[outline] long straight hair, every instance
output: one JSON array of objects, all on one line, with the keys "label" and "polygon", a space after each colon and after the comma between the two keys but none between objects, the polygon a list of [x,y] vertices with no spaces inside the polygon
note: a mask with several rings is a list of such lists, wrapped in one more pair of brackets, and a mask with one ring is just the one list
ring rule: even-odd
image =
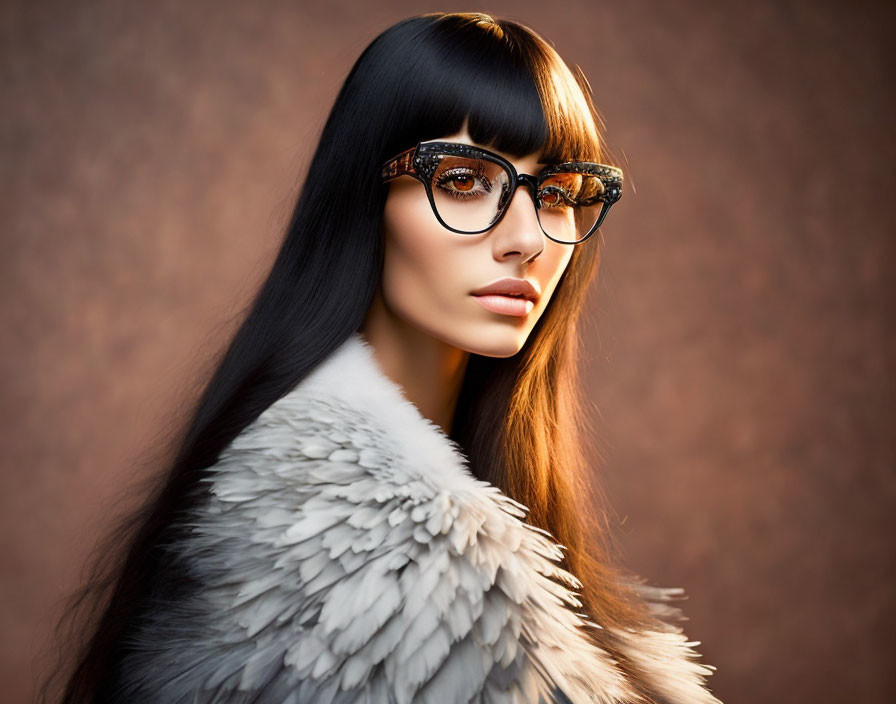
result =
[{"label": "long straight hair", "polygon": [[[60,653],[75,652],[75,661],[60,701],[65,704],[115,701],[115,689],[134,619],[150,594],[182,599],[198,587],[166,560],[164,546],[179,538],[173,526],[202,500],[201,488],[222,450],[270,405],[286,394],[362,324],[380,280],[384,254],[381,224],[387,189],[379,179],[379,166],[388,158],[420,141],[456,133],[466,121],[472,139],[520,158],[538,151],[541,161],[604,160],[603,126],[582,71],[572,72],[546,41],[524,25],[478,13],[433,13],[405,19],[383,32],[363,51],[344,82],[326,122],[274,264],[179,435],[172,462],[137,511],[128,515],[97,551],[90,579],[74,596],[56,631],[80,608],[90,608],[79,644],[56,638]],[[589,429],[578,376],[579,321],[588,287],[599,267],[598,236],[576,247],[548,306],[520,353],[504,359],[471,355],[450,433],[467,455],[472,472],[530,508],[529,522],[550,532],[565,547],[564,566],[582,580],[581,598],[588,614],[599,624],[632,629],[654,623],[649,611],[611,565],[607,526],[581,444]],[[607,629],[589,629],[588,636],[614,652]],[[641,679],[631,663],[619,658],[636,683]],[[49,679],[40,690],[43,702],[50,687]]]}]

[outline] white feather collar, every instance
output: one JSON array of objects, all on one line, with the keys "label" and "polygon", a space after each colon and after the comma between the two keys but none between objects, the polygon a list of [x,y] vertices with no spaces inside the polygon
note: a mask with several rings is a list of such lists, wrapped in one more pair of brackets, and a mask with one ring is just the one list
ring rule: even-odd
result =
[{"label": "white feather collar", "polygon": [[[203,587],[189,604],[154,603],[124,669],[127,701],[376,703],[561,702],[609,704],[640,701],[611,654],[593,646],[581,629],[598,627],[576,611],[578,580],[557,565],[563,553],[549,534],[524,522],[526,508],[472,475],[458,446],[435,424],[425,418],[378,366],[371,347],[356,332],[286,396],[273,404],[224,451],[206,479],[210,496],[187,524],[191,536],[171,547],[171,553]],[[672,627],[666,632],[618,633],[624,644],[619,653],[650,674],[647,685],[669,703],[717,704],[702,683],[712,669],[696,662],[692,643]]]}]

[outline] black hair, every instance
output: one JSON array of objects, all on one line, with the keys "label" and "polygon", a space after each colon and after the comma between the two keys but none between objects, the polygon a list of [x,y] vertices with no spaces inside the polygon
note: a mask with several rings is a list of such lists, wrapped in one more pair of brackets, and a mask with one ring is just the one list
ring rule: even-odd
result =
[{"label": "black hair", "polygon": [[[121,663],[142,611],[148,604],[185,599],[196,587],[164,549],[178,538],[176,525],[203,499],[203,481],[226,446],[269,406],[294,388],[310,371],[361,326],[379,283],[384,254],[381,220],[388,187],[380,181],[380,165],[388,158],[420,141],[457,133],[465,122],[472,140],[517,157],[539,152],[542,162],[601,158],[600,122],[583,75],[571,72],[545,41],[523,25],[475,13],[434,13],[401,20],[374,39],[352,66],[326,121],[273,266],[191,412],[176,445],[173,459],[137,512],[130,514],[98,551],[93,576],[72,601],[76,606],[93,605],[81,644],[73,644],[75,659],[61,702],[115,702]],[[531,508],[531,520],[552,532],[569,550],[569,566],[596,594],[587,603],[600,620],[632,624],[645,617],[617,585],[599,550],[585,549],[581,517],[572,502],[585,480],[571,474],[581,450],[574,444],[576,324],[587,286],[597,270],[597,237],[590,245],[577,248],[550,304],[521,354],[507,359],[471,358],[453,426],[452,437],[467,451],[473,470]]]}]

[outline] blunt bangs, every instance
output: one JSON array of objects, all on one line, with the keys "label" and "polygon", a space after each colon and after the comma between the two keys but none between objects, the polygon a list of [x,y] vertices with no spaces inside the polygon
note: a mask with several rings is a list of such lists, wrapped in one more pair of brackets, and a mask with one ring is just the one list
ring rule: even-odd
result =
[{"label": "blunt bangs", "polygon": [[402,56],[394,55],[392,66],[402,66],[394,83],[393,131],[384,147],[383,160],[417,142],[459,132],[465,121],[472,140],[518,158],[537,152],[541,162],[580,160],[601,161],[602,153],[597,116],[589,96],[590,87],[579,70],[577,79],[552,47],[526,27],[508,20],[497,22],[488,16],[475,13],[439,14],[416,17],[417,24],[405,27],[414,34],[405,42],[393,44]]}]

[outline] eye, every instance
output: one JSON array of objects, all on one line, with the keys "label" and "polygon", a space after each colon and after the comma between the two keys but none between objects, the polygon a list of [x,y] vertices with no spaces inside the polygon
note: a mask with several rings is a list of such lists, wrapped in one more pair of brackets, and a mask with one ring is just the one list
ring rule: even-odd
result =
[{"label": "eye", "polygon": [[481,170],[477,171],[467,167],[449,169],[438,175],[435,184],[441,190],[456,198],[465,199],[485,195],[492,190],[491,183]]},{"label": "eye", "polygon": [[447,184],[456,190],[463,192],[467,192],[473,189],[475,183],[475,179],[473,176],[466,174],[456,174],[444,180],[441,185]]},{"label": "eye", "polygon": [[556,208],[566,206],[575,206],[576,204],[572,196],[563,189],[555,185],[550,185],[543,188],[539,191],[539,200],[542,206],[546,208]]},{"label": "eye", "polygon": [[581,198],[586,195],[592,181],[600,184],[599,180],[588,175],[572,171],[551,174],[543,178],[540,185],[539,198],[542,207],[549,208],[577,207],[583,204]]}]

